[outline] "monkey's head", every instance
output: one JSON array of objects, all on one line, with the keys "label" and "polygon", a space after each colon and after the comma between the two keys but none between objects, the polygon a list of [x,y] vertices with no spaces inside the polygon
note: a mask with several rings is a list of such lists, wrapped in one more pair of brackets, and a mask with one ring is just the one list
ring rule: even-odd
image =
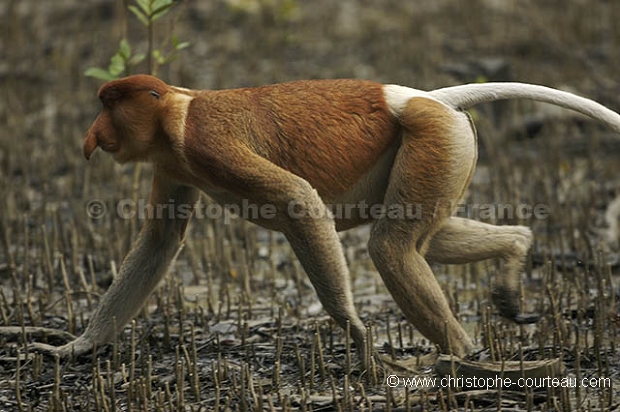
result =
[{"label": "monkey's head", "polygon": [[103,106],[101,112],[88,131],[84,140],[83,151],[85,156],[88,160],[97,147],[111,154],[118,163],[146,160],[158,150],[162,148],[166,138],[160,121],[163,108],[162,100],[169,89],[166,83],[152,76],[144,75],[135,75],[106,83],[99,89],[98,96]]}]

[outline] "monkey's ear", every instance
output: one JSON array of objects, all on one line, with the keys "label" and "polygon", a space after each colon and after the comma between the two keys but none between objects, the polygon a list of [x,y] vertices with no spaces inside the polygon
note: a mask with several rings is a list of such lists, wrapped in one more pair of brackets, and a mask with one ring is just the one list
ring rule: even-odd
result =
[{"label": "monkey's ear", "polygon": [[160,94],[157,92],[153,90],[150,90],[149,93],[158,100],[160,99]]}]

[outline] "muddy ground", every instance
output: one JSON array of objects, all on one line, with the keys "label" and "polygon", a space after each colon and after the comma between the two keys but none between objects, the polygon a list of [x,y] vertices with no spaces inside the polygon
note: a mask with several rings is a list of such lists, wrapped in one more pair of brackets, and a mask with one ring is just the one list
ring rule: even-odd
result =
[{"label": "muddy ground", "polygon": [[[139,317],[112,343],[91,354],[60,361],[28,350],[30,341],[65,342],[54,330],[80,334],[138,232],[142,220],[128,217],[124,204],[138,205],[149,197],[150,167],[119,166],[100,152],[88,163],[81,154],[81,138],[100,108],[95,93],[101,82],[83,75],[86,67],[106,66],[125,30],[135,50],[146,50],[144,30],[119,1],[79,0],[4,0],[0,5],[0,235],[0,411],[345,410],[618,410],[620,403],[618,204],[620,193],[620,140],[610,130],[572,114],[525,101],[480,106],[471,112],[479,128],[480,165],[459,213],[492,223],[529,225],[537,235],[523,278],[524,308],[544,314],[540,323],[522,328],[501,320],[489,302],[489,281],[503,270],[496,262],[433,267],[455,310],[486,361],[561,359],[568,378],[579,380],[576,388],[444,390],[437,384],[389,388],[382,367],[360,375],[344,334],[325,315],[307,279],[283,237],[230,217],[194,218],[183,253]],[[382,0],[373,1],[283,0],[184,0],[156,26],[156,43],[164,43],[171,33],[191,43],[174,62],[158,69],[159,77],[185,87],[213,89],[259,85],[296,79],[355,77],[428,89],[460,83],[492,80],[539,83],[580,93],[619,111],[620,3],[612,1]],[[401,363],[433,352],[433,347],[407,323],[382,284],[366,252],[367,227],[341,234],[359,311],[368,326],[374,347],[384,356]],[[400,377],[437,377],[430,367],[399,371]],[[549,213],[526,213],[539,205]],[[134,72],[145,72],[144,62]]]}]

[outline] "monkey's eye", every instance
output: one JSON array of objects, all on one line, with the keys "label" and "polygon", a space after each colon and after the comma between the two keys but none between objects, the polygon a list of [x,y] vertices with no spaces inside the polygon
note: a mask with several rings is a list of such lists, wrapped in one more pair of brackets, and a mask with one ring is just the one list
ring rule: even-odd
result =
[{"label": "monkey's eye", "polygon": [[160,94],[153,90],[150,90],[149,93],[154,97],[159,100],[160,96]]}]

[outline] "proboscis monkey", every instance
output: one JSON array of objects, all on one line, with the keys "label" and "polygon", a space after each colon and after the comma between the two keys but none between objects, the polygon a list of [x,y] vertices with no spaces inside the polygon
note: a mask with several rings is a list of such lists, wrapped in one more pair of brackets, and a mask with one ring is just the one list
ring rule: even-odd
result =
[{"label": "proboscis monkey", "polygon": [[[473,344],[453,314],[428,262],[459,264],[494,258],[504,260],[504,272],[493,287],[492,297],[501,315],[521,323],[532,319],[519,313],[518,279],[533,233],[524,226],[497,226],[452,216],[472,177],[477,159],[476,133],[472,121],[463,110],[478,103],[515,98],[533,99],[573,109],[600,121],[620,133],[620,115],[591,100],[541,86],[513,83],[469,84],[427,92],[406,87],[359,80],[326,80],[298,81],[255,88],[212,91],[196,91],[170,86],[155,77],[139,75],[109,82],[98,91],[103,109],[85,136],[83,151],[88,160],[98,146],[120,163],[145,160],[155,167],[150,204],[194,205],[201,190],[221,204],[272,205],[277,213],[251,220],[257,224],[284,233],[313,284],[324,308],[342,328],[348,324],[359,354],[365,359],[365,328],[354,308],[347,267],[337,232],[363,224],[372,224],[368,251],[391,294],[408,319],[423,335],[443,349],[461,357],[470,351]],[[167,270],[184,239],[188,219],[166,216],[146,218],[142,231],[83,334],[67,345],[50,349],[62,355],[88,352],[94,345],[107,342],[135,315]],[[347,214],[327,213],[327,208],[362,204],[383,206],[387,212],[378,215],[353,207]],[[389,214],[413,204],[418,212],[412,217]]]}]

